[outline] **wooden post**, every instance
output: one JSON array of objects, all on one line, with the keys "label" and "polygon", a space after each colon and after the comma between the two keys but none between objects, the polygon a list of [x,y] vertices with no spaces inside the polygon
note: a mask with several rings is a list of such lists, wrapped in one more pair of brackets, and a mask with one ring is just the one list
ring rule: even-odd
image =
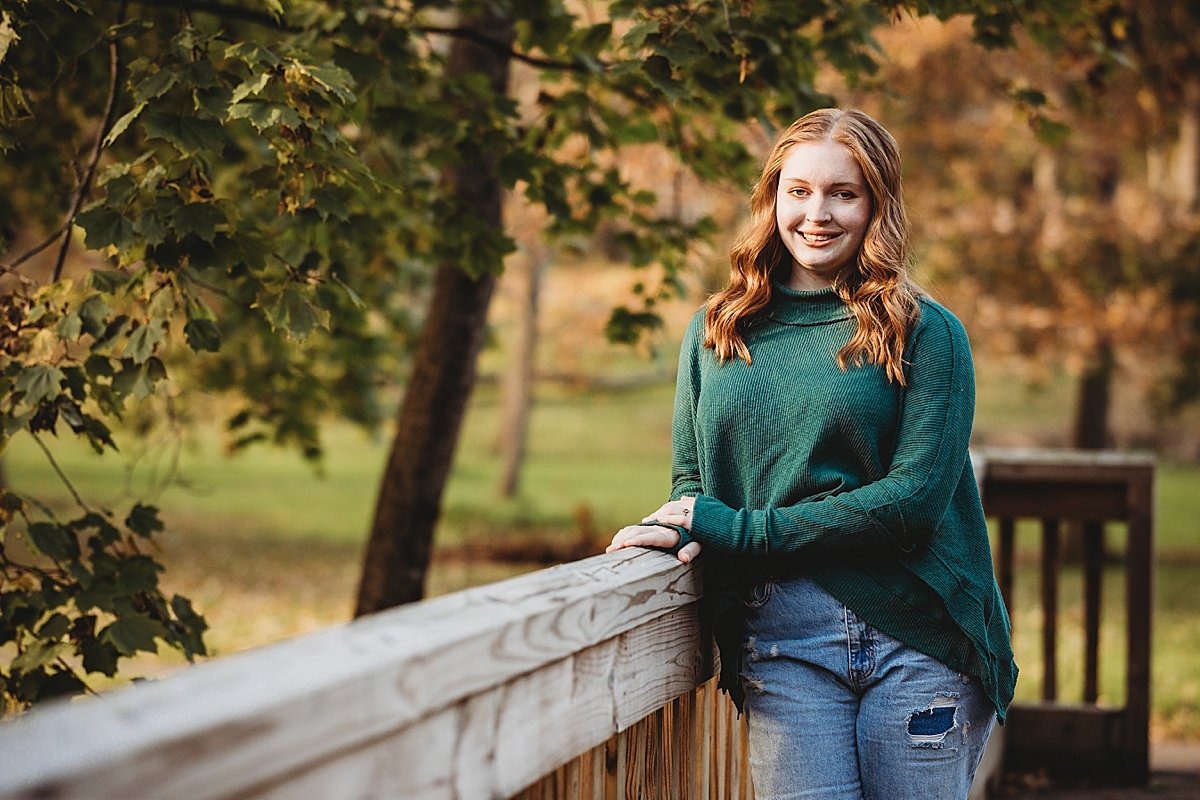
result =
[{"label": "wooden post", "polygon": [[1126,752],[1125,777],[1130,783],[1145,783],[1149,773],[1148,753],[1150,704],[1153,583],[1153,471],[1149,469],[1129,486],[1128,499],[1130,511],[1128,522],[1126,565],[1127,660],[1125,748]]},{"label": "wooden post", "polygon": [[1099,691],[1099,648],[1105,544],[1103,522],[1085,521],[1082,526],[1084,582],[1084,672],[1083,703],[1097,703]]},{"label": "wooden post", "polygon": [[1057,641],[1058,578],[1059,536],[1059,520],[1046,518],[1042,522],[1042,544],[1041,589],[1043,620],[1042,638],[1043,642],[1043,677],[1042,696],[1044,700],[1054,701],[1057,697],[1056,645]]}]

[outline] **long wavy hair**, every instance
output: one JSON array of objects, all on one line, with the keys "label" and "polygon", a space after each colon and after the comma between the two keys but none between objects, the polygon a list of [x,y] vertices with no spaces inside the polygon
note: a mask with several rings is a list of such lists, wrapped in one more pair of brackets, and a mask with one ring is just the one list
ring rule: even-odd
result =
[{"label": "long wavy hair", "polygon": [[870,193],[872,214],[857,259],[834,278],[833,289],[848,305],[858,326],[853,336],[836,354],[837,365],[843,370],[868,362],[883,367],[889,380],[904,387],[903,354],[906,341],[919,316],[918,290],[907,276],[909,225],[903,201],[899,150],[895,139],[880,123],[859,110],[830,108],[814,111],[794,122],[777,141],[750,196],[750,219],[730,250],[731,274],[729,284],[710,298],[706,310],[705,346],[712,348],[721,363],[739,357],[750,365],[751,357],[744,336],[748,324],[765,311],[773,297],[772,278],[786,284],[791,272],[791,258],[778,233],[776,218],[777,193],[782,166],[794,145],[830,140],[846,147],[862,171]]}]

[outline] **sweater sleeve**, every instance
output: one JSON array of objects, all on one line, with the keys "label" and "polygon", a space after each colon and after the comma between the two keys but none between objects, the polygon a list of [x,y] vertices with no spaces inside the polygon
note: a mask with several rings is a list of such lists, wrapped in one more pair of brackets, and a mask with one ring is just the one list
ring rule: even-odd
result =
[{"label": "sweater sleeve", "polygon": [[698,456],[695,423],[695,414],[700,388],[700,359],[703,340],[704,312],[700,311],[693,318],[685,334],[680,350],[672,425],[672,447],[671,500],[677,500],[684,496],[697,496],[703,492]]},{"label": "sweater sleeve", "polygon": [[968,447],[974,411],[974,375],[967,336],[959,321],[942,308],[927,302],[906,354],[909,362],[893,457],[883,478],[850,491],[788,506],[759,509],[733,509],[714,498],[702,494],[697,497],[691,527],[691,537],[716,551],[760,555],[847,550],[887,550],[908,554],[925,545],[948,508],[966,466],[969,474]]}]

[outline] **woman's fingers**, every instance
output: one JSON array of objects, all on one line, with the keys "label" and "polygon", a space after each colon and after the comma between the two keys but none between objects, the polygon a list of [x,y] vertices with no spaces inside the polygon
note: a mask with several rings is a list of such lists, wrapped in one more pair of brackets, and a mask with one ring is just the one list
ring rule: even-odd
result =
[{"label": "woman's fingers", "polygon": [[699,553],[701,549],[700,543],[693,541],[681,548],[677,554],[678,559],[682,562],[687,563],[691,562]]},{"label": "woman's fingers", "polygon": [[610,545],[606,548],[605,552],[611,552],[626,547],[638,546],[651,547],[672,547],[679,542],[679,533],[671,529],[655,525],[637,525],[623,528],[617,532]]},{"label": "woman's fingers", "polygon": [[[624,527],[615,534],[610,545],[606,547],[605,553],[610,553],[626,547],[640,546],[645,547],[674,547],[679,541],[680,536],[677,531],[657,525],[637,525]],[[684,563],[689,563],[700,553],[701,547],[700,542],[690,542],[678,551],[677,558]]]}]

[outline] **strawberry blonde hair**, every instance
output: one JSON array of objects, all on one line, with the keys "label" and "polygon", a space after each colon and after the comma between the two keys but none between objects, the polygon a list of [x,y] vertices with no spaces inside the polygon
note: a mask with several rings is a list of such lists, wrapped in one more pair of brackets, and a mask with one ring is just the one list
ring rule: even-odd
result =
[{"label": "strawberry blonde hair", "polygon": [[832,288],[850,308],[857,326],[854,335],[835,355],[841,370],[868,362],[883,367],[889,380],[905,387],[903,352],[908,335],[919,317],[918,291],[907,275],[909,225],[903,201],[899,150],[895,139],[881,124],[861,111],[829,108],[814,111],[794,122],[776,142],[750,195],[750,220],[730,249],[731,274],[729,284],[710,298],[705,311],[705,346],[712,349],[721,363],[737,357],[752,363],[744,335],[747,325],[767,308],[773,296],[772,278],[786,284],[791,271],[791,258],[778,233],[776,218],[777,193],[782,165],[795,145],[829,140],[845,147],[859,166],[867,183],[871,202],[871,218],[856,260],[835,277]]}]

